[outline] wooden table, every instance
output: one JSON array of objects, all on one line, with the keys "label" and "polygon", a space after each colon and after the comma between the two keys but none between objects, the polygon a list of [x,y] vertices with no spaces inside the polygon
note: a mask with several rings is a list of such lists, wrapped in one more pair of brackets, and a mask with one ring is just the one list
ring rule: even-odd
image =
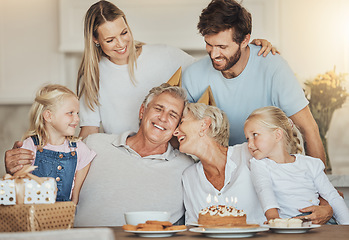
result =
[{"label": "wooden table", "polygon": [[[162,238],[143,238],[131,233],[124,232],[121,227],[105,227],[103,228],[99,227],[89,228],[75,228],[67,230],[61,230],[30,232],[0,233],[0,240],[29,240],[27,239],[35,240],[44,240],[48,239],[53,240],[69,239],[96,240],[96,239],[103,240],[141,240],[154,239],[158,240],[162,239],[173,240],[198,240],[202,239],[207,240],[213,239],[201,234],[188,231],[177,233],[172,237]],[[258,233],[253,237],[243,239],[249,240],[247,239],[269,240],[269,239],[276,240],[345,240],[349,239],[349,226],[324,225],[319,228],[311,229],[308,233],[296,234],[284,234],[274,233],[270,231]],[[243,238],[235,238],[239,240]]]},{"label": "wooden table", "polygon": [[[276,240],[282,239],[303,240],[349,240],[349,226],[337,225],[324,225],[319,228],[315,228],[306,233],[296,234],[286,234],[274,233],[270,231],[257,233],[256,237],[247,238],[245,239],[257,238],[261,240],[267,240],[271,239]],[[181,240],[186,240],[191,239],[195,240],[200,239],[204,239],[208,240],[214,238],[210,238],[198,233],[195,233],[188,231],[176,233],[173,237],[167,238],[157,238],[156,239]],[[115,239],[122,240],[132,240],[149,239],[149,238],[140,238],[136,235],[132,233],[127,233],[123,231],[121,227],[111,227],[114,232]],[[155,239],[155,238],[150,238],[151,239]]]}]

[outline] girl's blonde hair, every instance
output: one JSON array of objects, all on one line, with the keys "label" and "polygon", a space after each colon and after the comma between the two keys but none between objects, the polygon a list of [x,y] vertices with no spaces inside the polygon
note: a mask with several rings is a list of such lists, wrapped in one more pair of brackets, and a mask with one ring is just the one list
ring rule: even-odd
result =
[{"label": "girl's blonde hair", "polygon": [[81,64],[78,71],[77,82],[77,94],[80,99],[84,94],[84,99],[88,107],[92,110],[94,110],[94,106],[99,106],[98,94],[99,90],[99,62],[102,56],[106,56],[100,46],[96,46],[93,40],[98,38],[98,28],[104,23],[108,21],[110,22],[122,17],[126,24],[131,37],[130,53],[128,59],[128,69],[131,80],[135,85],[136,82],[134,74],[134,70],[137,66],[136,59],[137,61],[137,50],[142,47],[143,43],[135,42],[130,28],[127,22],[126,17],[122,10],[115,6],[114,4],[107,1],[99,1],[91,6],[86,13],[84,24],[84,44],[85,46]]},{"label": "girl's blonde hair", "polygon": [[204,119],[205,117],[209,117],[211,120],[211,124],[209,128],[208,135],[213,138],[216,142],[225,147],[229,147],[229,121],[225,113],[217,107],[209,105],[202,103],[188,103],[183,111],[183,115],[188,113],[188,111],[192,113],[195,119],[200,120]]},{"label": "girl's blonde hair", "polygon": [[[43,147],[47,144],[48,138],[48,134],[45,128],[45,121],[43,115],[43,113],[47,110],[55,111],[57,107],[66,97],[70,97],[72,96],[78,98],[76,94],[72,91],[66,87],[61,85],[55,84],[51,84],[44,86],[38,90],[35,100],[30,110],[30,126],[28,130],[23,137],[23,140],[29,137],[37,135],[39,142],[39,146],[38,144],[39,149]],[[69,141],[77,141],[80,139],[73,136],[68,136]]]},{"label": "girl's blonde hair", "polygon": [[286,150],[290,154],[302,153],[303,151],[302,142],[303,144],[303,139],[301,134],[299,130],[295,125],[291,119],[289,119],[283,111],[277,107],[273,106],[266,107],[260,108],[252,112],[248,118],[247,118],[246,122],[253,119],[257,121],[266,127],[272,130],[281,129],[284,134],[284,142]]}]

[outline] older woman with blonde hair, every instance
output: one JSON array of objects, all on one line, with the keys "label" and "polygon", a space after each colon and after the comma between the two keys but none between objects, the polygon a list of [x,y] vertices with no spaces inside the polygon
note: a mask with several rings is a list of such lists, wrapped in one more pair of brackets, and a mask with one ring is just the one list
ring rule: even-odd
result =
[{"label": "older woman with blonde hair", "polygon": [[[188,103],[184,111],[182,120],[174,134],[177,137],[180,144],[179,151],[197,156],[201,161],[185,170],[182,177],[182,181],[184,189],[184,202],[186,210],[186,223],[193,223],[197,222],[199,211],[204,208],[211,205],[237,205],[238,209],[243,209],[247,215],[247,221],[259,223],[263,223],[265,218],[256,193],[251,180],[248,164],[250,157],[246,144],[232,146],[228,147],[229,135],[229,122],[225,113],[218,108],[200,103]],[[237,199],[237,203],[231,201]]]}]

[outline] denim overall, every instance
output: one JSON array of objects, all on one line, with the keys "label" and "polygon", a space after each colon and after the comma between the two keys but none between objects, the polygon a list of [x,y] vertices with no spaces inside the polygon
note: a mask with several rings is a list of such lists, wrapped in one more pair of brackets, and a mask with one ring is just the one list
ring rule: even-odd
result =
[{"label": "denim overall", "polygon": [[[37,150],[36,155],[34,166],[39,166],[31,173],[39,177],[52,177],[56,179],[57,185],[57,196],[56,201],[70,201],[70,195],[74,178],[77,163],[76,142],[69,142],[69,146],[72,150],[67,153],[54,151],[45,149]],[[38,137],[36,136],[32,136],[33,141],[36,146],[39,144]]]}]

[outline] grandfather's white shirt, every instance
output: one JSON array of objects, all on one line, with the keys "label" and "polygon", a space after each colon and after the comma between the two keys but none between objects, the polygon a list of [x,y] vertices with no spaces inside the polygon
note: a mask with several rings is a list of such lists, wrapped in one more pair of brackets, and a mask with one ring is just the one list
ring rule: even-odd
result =
[{"label": "grandfather's white shirt", "polygon": [[[225,176],[224,185],[221,190],[217,190],[207,179],[204,173],[202,162],[199,162],[187,168],[184,172],[182,177],[182,181],[184,189],[184,203],[186,211],[186,223],[196,223],[198,219],[198,215],[200,210],[208,206],[217,204],[234,206],[245,211],[247,217],[247,221],[251,223],[257,223],[262,224],[266,219],[264,215],[252,182],[248,163],[251,156],[248,151],[246,142],[238,145],[232,146],[228,148],[226,165],[225,170]],[[237,204],[231,202],[231,198],[237,197]],[[207,198],[211,197],[211,203],[207,203]]]}]

